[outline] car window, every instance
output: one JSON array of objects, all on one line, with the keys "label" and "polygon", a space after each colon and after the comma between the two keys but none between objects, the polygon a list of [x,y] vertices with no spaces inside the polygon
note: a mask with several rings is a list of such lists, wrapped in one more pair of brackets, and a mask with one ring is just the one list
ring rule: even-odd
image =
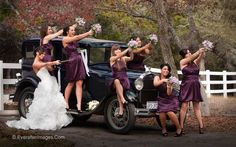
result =
[{"label": "car window", "polygon": [[29,59],[34,58],[34,51],[39,45],[39,43],[35,42],[28,42],[24,43],[24,45],[25,57]]},{"label": "car window", "polygon": [[92,64],[97,63],[101,63],[109,61],[105,58],[105,56],[106,48],[91,48],[90,51],[90,63]]}]

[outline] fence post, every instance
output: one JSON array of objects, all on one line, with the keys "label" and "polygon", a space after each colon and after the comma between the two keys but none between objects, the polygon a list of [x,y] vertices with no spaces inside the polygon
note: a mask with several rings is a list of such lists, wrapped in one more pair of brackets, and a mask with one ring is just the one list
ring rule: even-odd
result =
[{"label": "fence post", "polygon": [[223,74],[223,94],[224,98],[227,98],[227,73],[224,69]]},{"label": "fence post", "polygon": [[206,89],[207,97],[210,97],[210,70],[206,70]]},{"label": "fence post", "polygon": [[0,110],[1,112],[4,108],[3,107],[3,61],[0,60]]}]

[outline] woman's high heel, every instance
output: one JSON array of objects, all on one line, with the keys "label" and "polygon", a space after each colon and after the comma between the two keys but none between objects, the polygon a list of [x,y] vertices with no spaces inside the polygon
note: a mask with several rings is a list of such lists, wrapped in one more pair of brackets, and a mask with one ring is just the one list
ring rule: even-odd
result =
[{"label": "woman's high heel", "polygon": [[204,134],[204,128],[200,128],[199,126],[199,134]]}]

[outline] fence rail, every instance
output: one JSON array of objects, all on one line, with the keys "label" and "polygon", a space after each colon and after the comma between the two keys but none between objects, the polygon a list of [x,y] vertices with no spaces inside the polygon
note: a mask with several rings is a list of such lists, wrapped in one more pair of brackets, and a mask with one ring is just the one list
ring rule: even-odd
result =
[{"label": "fence rail", "polygon": [[[234,87],[236,87],[236,82],[236,80],[230,80],[226,78],[228,77],[226,76],[235,76],[235,79],[236,79],[236,72],[228,72],[226,71],[218,72],[207,70],[206,71],[202,71],[201,70],[200,75],[206,76],[205,77],[206,80],[201,80],[202,84],[206,87],[206,92],[208,97],[212,94],[223,94],[224,97],[227,97],[228,93],[236,93],[236,88],[230,89],[227,89],[227,85],[230,84],[231,84],[235,85]],[[3,69],[21,69],[21,64],[19,63],[2,63],[4,62],[0,60],[0,111],[3,110],[3,104],[5,100],[7,100],[9,95],[4,94],[3,91],[3,85],[8,84],[15,84],[15,83],[17,79],[4,79],[3,76]],[[219,89],[215,90],[216,89],[211,89],[211,85],[217,85],[215,84],[223,85],[223,89]],[[224,80],[211,80],[211,76],[222,76],[222,79]],[[154,68],[149,69],[153,72],[160,73],[160,69]],[[180,75],[183,73],[180,71],[178,71],[178,74]]]}]

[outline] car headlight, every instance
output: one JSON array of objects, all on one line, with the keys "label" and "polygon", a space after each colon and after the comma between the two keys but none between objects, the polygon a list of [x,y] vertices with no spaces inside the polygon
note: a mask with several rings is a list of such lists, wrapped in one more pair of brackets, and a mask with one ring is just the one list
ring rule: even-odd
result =
[{"label": "car headlight", "polygon": [[143,84],[143,79],[141,78],[139,78],[135,80],[134,85],[135,83],[135,88],[140,91],[141,90],[142,90],[144,85]]}]

